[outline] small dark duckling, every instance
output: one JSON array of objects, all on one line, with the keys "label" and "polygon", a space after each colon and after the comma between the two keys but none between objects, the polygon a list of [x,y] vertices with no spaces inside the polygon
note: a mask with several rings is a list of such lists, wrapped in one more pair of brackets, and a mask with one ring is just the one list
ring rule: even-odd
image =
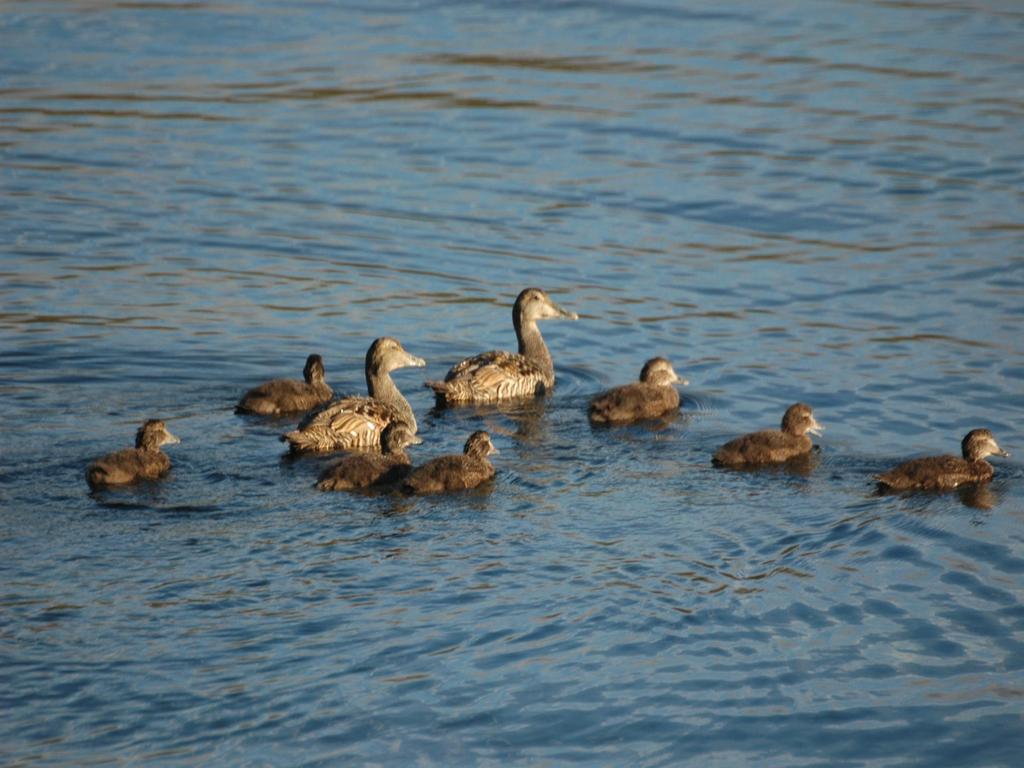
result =
[{"label": "small dark duckling", "polygon": [[436,458],[416,469],[407,477],[403,485],[403,490],[410,493],[438,493],[473,488],[495,476],[495,470],[487,457],[498,453],[486,431],[477,431],[469,436],[462,455],[447,455]]},{"label": "small dark duckling", "polygon": [[411,469],[411,462],[405,450],[407,446],[423,443],[421,439],[413,434],[402,422],[393,422],[386,426],[381,435],[382,453],[362,452],[347,456],[327,467],[320,476],[315,488],[322,490],[349,490],[392,485],[404,479]]},{"label": "small dark duckling", "polygon": [[86,480],[90,487],[95,490],[103,487],[130,484],[142,480],[156,480],[170,470],[171,464],[169,457],[160,450],[163,445],[180,443],[179,439],[168,431],[163,420],[152,419],[145,422],[136,433],[135,447],[112,453],[91,462],[86,471]]},{"label": "small dark duckling", "polygon": [[785,462],[809,453],[813,446],[808,434],[819,435],[824,428],[814,418],[811,407],[803,403],[796,403],[786,410],[781,423],[781,430],[766,430],[744,435],[730,441],[718,449],[713,456],[713,464],[720,465],[767,464]]},{"label": "small dark duckling", "polygon": [[659,418],[678,409],[680,402],[679,393],[673,385],[677,383],[689,384],[677,375],[669,361],[661,356],[646,361],[641,371],[639,381],[614,388],[594,398],[590,403],[588,415],[591,422],[600,424],[615,423],[626,423],[634,421]]},{"label": "small dark duckling", "polygon": [[278,415],[308,411],[332,398],[333,392],[325,380],[325,371],[322,358],[317,354],[310,354],[307,359],[303,370],[304,382],[293,379],[277,379],[266,382],[250,390],[243,395],[236,407],[235,412],[241,414]]},{"label": "small dark duckling", "polygon": [[947,455],[920,458],[907,461],[877,477],[879,490],[886,491],[923,490],[951,490],[965,484],[989,482],[994,475],[994,468],[983,459],[991,455],[1008,457],[1009,453],[999,447],[990,429],[975,429],[966,434],[961,444],[963,458]]}]

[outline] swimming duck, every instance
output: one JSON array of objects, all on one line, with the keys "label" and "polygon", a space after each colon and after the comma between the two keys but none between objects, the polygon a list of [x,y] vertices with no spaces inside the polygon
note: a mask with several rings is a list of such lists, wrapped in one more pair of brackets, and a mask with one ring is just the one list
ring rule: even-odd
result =
[{"label": "swimming duck", "polygon": [[411,468],[411,462],[404,448],[410,445],[420,444],[422,440],[410,432],[403,422],[392,422],[384,428],[381,437],[381,453],[360,452],[345,457],[325,469],[320,476],[315,488],[321,490],[349,490],[394,484],[405,478]]},{"label": "swimming duck", "polygon": [[312,354],[307,357],[303,372],[304,382],[293,379],[277,379],[266,382],[250,390],[243,395],[236,407],[235,412],[262,415],[277,415],[307,411],[330,400],[334,393],[325,380],[325,371],[321,355]]},{"label": "swimming duck", "polygon": [[966,434],[961,443],[962,458],[951,455],[945,455],[913,459],[900,464],[877,478],[880,490],[952,490],[964,484],[989,482],[994,474],[994,468],[983,459],[991,455],[1008,457],[1009,453],[999,447],[990,429],[975,429]]},{"label": "swimming duck", "polygon": [[381,432],[392,420],[404,423],[413,435],[417,430],[417,423],[411,407],[391,379],[390,372],[401,367],[425,367],[425,361],[405,351],[400,342],[393,337],[382,337],[375,340],[367,351],[365,361],[365,374],[369,397],[350,396],[327,404],[306,415],[296,429],[283,435],[281,439],[288,442],[292,451],[328,451],[340,449],[380,447]]},{"label": "swimming duck", "polygon": [[502,351],[490,351],[463,360],[449,370],[443,382],[428,381],[424,384],[435,392],[438,406],[471,403],[491,403],[514,398],[541,395],[551,390],[556,379],[552,359],[537,326],[537,320],[557,318],[578,319],[578,315],[556,305],[544,291],[538,288],[527,288],[518,295],[513,308],[513,322],[518,342],[518,354]]},{"label": "swimming duck", "polygon": [[179,439],[168,431],[163,420],[152,419],[147,421],[137,430],[134,448],[126,449],[109,454],[90,463],[86,471],[86,481],[93,490],[108,486],[131,484],[141,480],[155,480],[165,474],[171,467],[170,458],[160,449],[163,445],[180,443]]},{"label": "swimming duck", "polygon": [[623,423],[660,417],[678,409],[680,402],[679,393],[673,385],[677,383],[689,384],[677,375],[669,361],[662,357],[655,357],[645,363],[640,374],[639,381],[614,388],[592,399],[588,414],[590,421],[596,423]]},{"label": "swimming duck", "polygon": [[464,447],[464,453],[460,455],[446,455],[433,459],[410,473],[403,484],[405,492],[426,494],[462,490],[475,487],[495,476],[495,470],[487,457],[498,453],[486,431],[476,431],[470,435]]},{"label": "swimming duck", "polygon": [[718,449],[713,456],[713,463],[720,465],[763,464],[784,462],[811,452],[812,444],[808,434],[819,435],[824,428],[815,420],[811,407],[803,403],[796,403],[787,409],[782,419],[781,430],[766,430],[744,435],[730,441]]}]

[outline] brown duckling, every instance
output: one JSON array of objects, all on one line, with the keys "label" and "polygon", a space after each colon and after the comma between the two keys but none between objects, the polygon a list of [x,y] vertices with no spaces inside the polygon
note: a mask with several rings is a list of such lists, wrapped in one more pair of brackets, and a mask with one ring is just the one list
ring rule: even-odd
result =
[{"label": "brown duckling", "polygon": [[495,476],[495,470],[487,457],[498,453],[486,431],[476,431],[470,435],[464,447],[464,453],[460,455],[446,455],[433,459],[410,473],[403,485],[405,492],[426,494],[462,490],[477,486]]},{"label": "brown duckling", "polygon": [[315,488],[321,490],[350,490],[391,485],[403,480],[412,467],[405,448],[410,445],[420,444],[422,440],[416,436],[401,422],[392,422],[384,428],[381,438],[381,453],[361,452],[347,456],[327,467],[320,476]]},{"label": "brown duckling", "polygon": [[994,475],[994,468],[983,459],[991,455],[1008,457],[1009,453],[999,447],[990,429],[975,429],[966,434],[961,443],[962,458],[951,455],[936,456],[913,459],[902,463],[877,478],[880,490],[902,491],[907,490],[951,490],[965,484],[989,482]]},{"label": "brown duckling", "polygon": [[163,420],[152,419],[147,421],[137,430],[135,447],[112,453],[91,462],[86,471],[86,481],[93,490],[109,486],[130,484],[142,480],[155,480],[165,474],[171,467],[170,458],[160,449],[163,445],[179,443],[179,439],[168,431]]},{"label": "brown duckling", "polygon": [[590,403],[588,415],[591,422],[603,424],[612,423],[626,423],[639,420],[659,418],[678,409],[680,402],[679,393],[673,385],[677,383],[689,384],[677,375],[669,361],[661,356],[646,361],[641,371],[639,381],[614,388],[594,398]]},{"label": "brown duckling", "polygon": [[357,448],[379,448],[382,429],[393,421],[403,422],[414,435],[417,430],[417,423],[411,407],[390,377],[391,371],[405,367],[422,367],[426,365],[424,360],[408,353],[397,339],[390,337],[380,337],[372,343],[366,354],[364,369],[369,397],[346,397],[323,406],[306,415],[296,429],[285,434],[280,439],[288,442],[292,451],[326,451]]},{"label": "brown duckling", "polygon": [[784,462],[809,453],[813,446],[808,434],[819,435],[824,428],[814,418],[811,407],[803,403],[796,403],[787,409],[782,419],[781,430],[766,430],[744,435],[730,441],[718,449],[713,456],[713,464],[720,465],[766,464]]},{"label": "brown duckling", "polygon": [[305,412],[330,400],[334,393],[325,380],[325,370],[321,356],[317,354],[310,354],[307,359],[303,370],[304,382],[293,379],[277,379],[266,382],[250,390],[243,395],[236,407],[235,412],[252,414],[277,416],[283,414]]},{"label": "brown duckling", "polygon": [[464,360],[449,369],[443,382],[427,381],[425,385],[434,391],[438,406],[471,403],[491,403],[510,399],[540,395],[550,391],[555,381],[553,361],[537,326],[537,320],[556,318],[578,319],[578,315],[557,306],[541,288],[527,288],[518,295],[513,308],[513,321],[518,343],[518,354],[502,351],[489,351]]}]

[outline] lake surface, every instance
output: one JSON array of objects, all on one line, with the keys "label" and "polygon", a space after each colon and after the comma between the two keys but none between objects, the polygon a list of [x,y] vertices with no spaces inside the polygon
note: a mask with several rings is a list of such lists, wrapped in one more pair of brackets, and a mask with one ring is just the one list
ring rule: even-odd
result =
[{"label": "lake surface", "polygon": [[[1018,2],[666,2],[132,2],[0,2],[0,763],[7,765],[881,765],[1018,766],[1024,751],[1024,11]],[[306,354],[320,352],[337,392],[362,392],[365,348],[379,335],[395,335],[429,366],[394,374],[421,421],[414,461],[460,449],[469,431],[488,428],[500,452],[489,488],[443,498],[325,494],[311,487],[324,459],[285,460],[278,436],[296,421],[236,417],[231,407],[245,389],[271,377],[299,377]],[[437,412],[423,384],[469,353],[515,346],[509,306],[527,285],[540,285],[581,319],[542,324],[560,379],[546,402]],[[963,434],[985,425],[1013,455],[983,490],[876,498],[870,478],[906,456],[958,451]],[[808,471],[723,472],[709,465],[714,448],[738,433],[777,424],[786,405],[808,401],[827,429]],[[635,378],[645,359],[662,354],[688,379],[681,415],[667,424],[592,430],[584,412],[593,393]],[[130,445],[137,425],[160,416],[183,442],[168,449],[175,468],[161,483],[90,495],[83,479],[90,458]]]}]

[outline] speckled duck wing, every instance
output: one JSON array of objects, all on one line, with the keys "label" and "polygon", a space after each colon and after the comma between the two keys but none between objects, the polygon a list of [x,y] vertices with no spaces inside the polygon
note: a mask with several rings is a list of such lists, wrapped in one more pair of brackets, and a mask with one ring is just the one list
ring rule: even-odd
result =
[{"label": "speckled duck wing", "polygon": [[411,472],[406,479],[403,486],[406,491],[416,493],[438,493],[462,490],[476,487],[494,476],[495,470],[489,461],[464,455],[443,456],[432,460]]},{"label": "speckled duck wing", "polygon": [[381,431],[392,421],[401,420],[401,414],[393,407],[381,401],[367,397],[347,397],[324,406],[307,415],[294,430],[283,435],[282,439],[288,441],[293,451],[326,451],[356,448],[379,448]]},{"label": "speckled duck wing", "polygon": [[763,464],[784,462],[809,452],[812,446],[811,439],[805,436],[797,437],[776,430],[767,430],[745,435],[728,442],[716,451],[713,458],[713,463],[722,465]]},{"label": "speckled duck wing", "polygon": [[880,486],[893,490],[950,490],[964,484],[989,481],[993,475],[993,469],[985,462],[969,462],[959,457],[948,455],[910,460],[877,477]]},{"label": "speckled duck wing", "polygon": [[594,398],[591,402],[588,413],[590,420],[596,423],[625,423],[642,420],[659,418],[678,409],[680,400],[677,390],[670,386],[657,386],[638,382],[614,388]]},{"label": "speckled duck wing", "polygon": [[444,382],[427,382],[427,386],[433,389],[438,397],[448,403],[485,403],[524,397],[532,397],[542,393],[552,386],[553,381],[548,381],[543,371],[524,356],[504,351],[492,351],[461,361],[448,372]]},{"label": "speckled duck wing", "polygon": [[89,485],[94,488],[129,484],[143,480],[156,480],[171,468],[170,458],[161,451],[145,451],[137,449],[126,449],[106,456],[92,462],[87,469],[86,478]]},{"label": "speckled duck wing", "polygon": [[358,453],[346,457],[326,468],[320,476],[316,487],[320,490],[349,490],[394,484],[405,478],[411,468],[406,455],[398,456],[369,453]]},{"label": "speckled duck wing", "polygon": [[240,400],[236,408],[236,413],[247,413],[263,415],[275,415],[305,412],[330,400],[333,394],[332,390],[325,385],[321,386],[312,385],[300,380],[290,379],[279,379],[267,382],[248,391]]}]

